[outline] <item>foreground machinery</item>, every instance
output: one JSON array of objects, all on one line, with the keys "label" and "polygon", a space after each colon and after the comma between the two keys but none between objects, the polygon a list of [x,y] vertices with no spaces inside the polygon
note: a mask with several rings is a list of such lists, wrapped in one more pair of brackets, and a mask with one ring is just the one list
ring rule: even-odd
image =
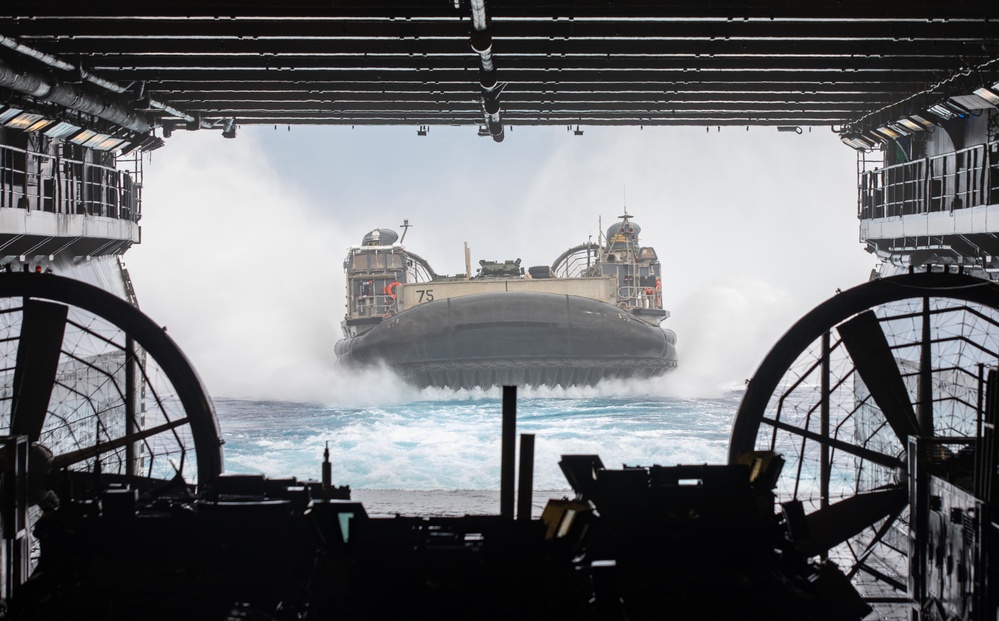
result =
[{"label": "foreground machinery", "polygon": [[[530,460],[522,443],[519,515],[515,518],[512,456],[516,389],[504,389],[504,456],[500,514],[454,518],[371,516],[325,473],[320,482],[223,475],[220,433],[211,403],[196,374],[163,330],[125,301],[81,282],[51,274],[9,273],[0,277],[6,368],[3,376],[2,585],[7,618],[304,619],[416,617],[650,619],[666,616],[744,619],[984,619],[996,616],[994,492],[997,459],[994,429],[999,404],[996,359],[999,334],[999,285],[940,268],[872,282],[842,293],[810,312],[778,342],[751,381],[734,424],[728,465],[606,468],[597,455],[564,455],[560,464],[576,496],[550,500],[540,520],[530,517]],[[87,374],[59,376],[61,359],[90,360],[100,352],[127,361],[140,347],[147,357],[118,384],[115,371],[105,375],[122,404],[89,398],[110,393]]]}]

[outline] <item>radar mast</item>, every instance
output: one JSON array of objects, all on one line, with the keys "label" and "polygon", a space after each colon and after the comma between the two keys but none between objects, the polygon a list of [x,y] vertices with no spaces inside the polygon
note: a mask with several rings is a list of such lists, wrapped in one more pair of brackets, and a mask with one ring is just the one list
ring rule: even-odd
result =
[{"label": "radar mast", "polygon": [[410,224],[408,219],[404,219],[403,224],[399,227],[403,229],[403,233],[399,241],[400,245],[404,243],[405,238],[409,228],[414,225]]}]

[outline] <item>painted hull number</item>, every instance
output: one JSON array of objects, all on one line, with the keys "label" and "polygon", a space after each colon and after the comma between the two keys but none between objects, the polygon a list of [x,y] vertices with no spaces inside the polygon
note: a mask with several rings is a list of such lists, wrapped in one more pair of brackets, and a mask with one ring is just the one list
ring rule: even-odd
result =
[{"label": "painted hull number", "polygon": [[434,295],[433,290],[428,289],[426,290],[416,290],[418,297],[418,304],[428,302],[434,301]]}]

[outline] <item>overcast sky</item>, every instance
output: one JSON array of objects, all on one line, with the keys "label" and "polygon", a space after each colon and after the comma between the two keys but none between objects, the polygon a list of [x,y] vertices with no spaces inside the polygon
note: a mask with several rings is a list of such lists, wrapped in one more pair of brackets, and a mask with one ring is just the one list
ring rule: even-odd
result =
[{"label": "overcast sky", "polygon": [[475,135],[475,128],[434,127],[422,138],[412,127],[241,128],[236,140],[225,140],[216,132],[177,132],[146,162],[141,243],[125,255],[143,310],[164,326],[189,356],[214,396],[328,401],[345,383],[330,371],[345,307],[342,262],[348,248],[374,227],[397,228],[407,217],[413,225],[405,244],[443,274],[463,272],[463,242],[469,242],[473,260],[522,258],[524,265],[549,264],[565,249],[597,235],[600,216],[606,229],[626,207],[642,227],[641,242],[656,247],[663,266],[664,302],[673,315],[664,325],[678,332],[682,373],[669,381],[691,394],[747,379],[775,340],[802,314],[840,289],[865,282],[876,262],[857,241],[855,156],[827,126],[796,135],[769,128],[585,128],[583,137],[559,128],[513,128],[501,145]]}]

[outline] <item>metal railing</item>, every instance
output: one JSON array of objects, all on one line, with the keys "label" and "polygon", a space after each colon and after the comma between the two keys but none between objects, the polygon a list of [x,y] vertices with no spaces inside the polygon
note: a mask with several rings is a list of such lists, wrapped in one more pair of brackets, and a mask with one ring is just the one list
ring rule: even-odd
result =
[{"label": "metal railing", "polygon": [[948,211],[999,203],[999,143],[977,145],[954,152],[873,170],[858,170],[859,182],[858,216],[862,219],[879,218]]},{"label": "metal railing", "polygon": [[592,268],[597,264],[600,248],[597,244],[588,243],[569,249],[553,262],[551,269],[554,276],[558,278],[570,278],[595,275]]},{"label": "metal railing", "polygon": [[620,306],[630,308],[641,308],[652,309],[661,307],[661,303],[658,290],[652,287],[644,286],[620,286],[617,292],[617,301]]},{"label": "metal railing", "polygon": [[60,153],[40,153],[3,144],[0,148],[0,208],[16,208],[54,213],[95,215],[138,222],[141,217],[142,161],[140,154],[116,159],[108,154],[109,164],[101,164],[64,156]]},{"label": "metal railing", "polygon": [[350,316],[355,318],[362,317],[389,316],[396,313],[398,309],[397,298],[390,295],[384,294],[379,294],[375,295],[363,295],[351,300]]}]

